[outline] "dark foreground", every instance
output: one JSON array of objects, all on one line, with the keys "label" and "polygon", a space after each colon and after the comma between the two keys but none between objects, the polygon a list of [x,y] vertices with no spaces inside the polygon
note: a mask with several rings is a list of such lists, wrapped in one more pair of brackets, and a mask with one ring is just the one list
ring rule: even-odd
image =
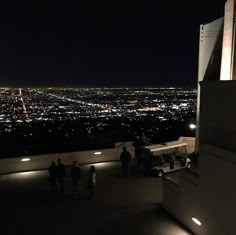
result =
[{"label": "dark foreground", "polygon": [[72,191],[68,172],[68,178],[66,181],[64,194],[56,193],[50,193],[47,180],[47,171],[41,171],[13,174],[0,176],[1,221],[0,234],[5,235],[63,235],[93,234],[110,235],[133,234],[137,235],[141,234],[174,235],[187,235],[191,234],[161,208],[160,204],[162,192],[160,179],[140,176],[131,176],[128,178],[121,178],[119,166],[117,163],[102,163],[100,164],[95,164],[97,171],[97,182],[96,197],[92,200],[87,200],[86,183],[88,166],[82,166],[83,188],[81,199],[73,198],[71,191]]}]

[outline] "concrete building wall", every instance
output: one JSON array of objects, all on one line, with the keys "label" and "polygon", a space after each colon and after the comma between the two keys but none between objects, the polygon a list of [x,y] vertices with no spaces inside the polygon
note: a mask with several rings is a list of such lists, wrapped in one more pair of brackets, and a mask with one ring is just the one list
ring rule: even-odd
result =
[{"label": "concrete building wall", "polygon": [[[195,138],[193,137],[180,137],[178,141],[182,142],[187,143],[187,151],[188,153],[192,153],[195,152]],[[183,147],[182,149],[183,153],[185,150]]]},{"label": "concrete building wall", "polygon": [[199,192],[199,176],[195,174],[190,173],[186,171],[179,180],[178,185],[174,185],[167,179],[163,181],[163,204],[164,208],[174,216],[182,223],[187,226],[190,230],[197,234],[201,234],[202,227],[195,225],[192,221],[192,216],[199,216],[202,208],[200,208],[199,201],[198,190]]},{"label": "concrete building wall", "polygon": [[[200,136],[199,157],[198,169],[194,171],[186,171],[180,178],[178,185],[173,186],[168,180],[164,180],[163,189],[163,204],[165,208],[190,229],[195,233],[199,235],[210,235],[208,234],[220,235],[224,234],[231,235],[235,235],[235,218],[236,204],[235,202],[236,194],[236,114],[235,110],[236,104],[236,81],[206,81],[201,84],[202,89],[201,96]],[[199,226],[192,221],[192,217],[197,217],[203,225]]]},{"label": "concrete building wall", "polygon": [[[104,162],[111,161],[118,161],[120,157],[120,153],[122,152],[122,147],[126,146],[128,151],[129,151],[134,159],[134,153],[133,142],[124,142],[122,143],[117,143],[115,148],[109,149],[102,149],[90,151],[71,152],[67,153],[48,154],[35,156],[25,156],[14,158],[10,158],[0,159],[0,174],[12,173],[13,172],[27,171],[43,169],[47,169],[52,161],[60,158],[63,160],[64,164],[70,166],[76,160],[80,164],[87,164]],[[187,143],[187,148],[190,153],[194,151],[194,138],[182,137],[178,140],[181,142]],[[26,157],[31,159],[31,161],[23,162],[21,160]],[[101,155],[95,155],[94,152],[101,152]],[[180,150],[185,152],[185,148]]]},{"label": "concrete building wall", "polygon": [[225,5],[224,29],[223,42],[222,54],[221,69],[221,73],[220,80],[232,80],[233,78],[233,67],[234,69],[233,62],[234,58],[233,54],[234,54],[235,34],[235,6],[235,0],[228,0]]},{"label": "concrete building wall", "polygon": [[200,142],[215,145],[232,151],[236,151],[236,146],[235,142],[236,138],[236,127],[235,123],[236,117],[236,112],[233,111],[236,106],[236,81],[227,81],[215,82],[211,82],[203,83],[201,85],[202,95],[201,100],[201,104],[200,137]]},{"label": "concrete building wall", "polygon": [[200,99],[201,89],[199,83],[200,82],[208,78],[208,76],[211,71],[212,73],[211,68],[213,65],[214,56],[214,50],[220,49],[221,51],[221,45],[216,45],[222,43],[222,35],[224,20],[224,18],[221,18],[207,24],[204,24],[200,25],[199,45],[199,49],[198,80],[198,86],[197,107],[196,127],[197,125],[196,133],[196,144],[195,148],[197,152],[198,150],[199,128],[199,124],[200,104]]},{"label": "concrete building wall", "polygon": [[[225,9],[223,39],[223,45],[221,59],[221,70],[220,79],[212,79],[216,81],[209,81],[206,75],[209,64],[210,55],[215,44],[216,37],[208,35],[210,37],[204,42],[200,35],[199,70],[199,81],[201,81],[198,91],[198,119],[196,141],[199,152],[198,157],[198,169],[191,173],[186,171],[179,180],[178,186],[171,184],[168,179],[164,181],[163,190],[163,206],[178,219],[195,233],[199,235],[235,235],[236,187],[236,109],[236,92],[235,69],[236,63],[235,42],[235,0],[228,0],[225,5]],[[192,221],[192,217],[197,218],[201,223],[201,227]],[[179,197],[171,196],[172,187],[176,191],[175,193]],[[213,25],[217,26],[216,21],[207,26],[213,29]],[[201,26],[201,35],[203,35],[205,26]],[[209,48],[204,44],[209,42]]]},{"label": "concrete building wall", "polygon": [[[132,157],[134,157],[134,153],[133,149],[132,142],[126,142],[124,143],[118,143],[116,147],[111,149],[103,149],[88,151],[73,152],[63,153],[49,154],[33,156],[25,156],[14,158],[10,158],[0,159],[0,174],[23,171],[28,171],[48,168],[51,162],[60,158],[62,159],[64,164],[70,166],[76,160],[80,164],[86,164],[103,162],[110,161],[114,161],[119,160],[120,154],[124,145],[131,153]],[[23,162],[20,160],[23,158],[30,158],[32,161]],[[101,155],[95,155],[96,152],[101,152]]]},{"label": "concrete building wall", "polygon": [[201,84],[202,92],[202,97],[200,127],[200,148],[199,171],[202,178],[200,192],[200,199],[202,203],[202,208],[205,208],[203,215],[203,221],[205,220],[207,231],[205,234],[235,234],[234,217],[236,209],[235,199],[236,197],[236,190],[234,186],[236,179],[236,126],[235,122],[236,118],[236,114],[235,110],[236,104],[236,81],[223,81],[219,82],[210,82]]},{"label": "concrete building wall", "polygon": [[205,230],[205,234],[227,234],[231,235],[235,234],[235,221],[234,217],[236,209],[235,199],[236,195],[236,191],[234,187],[235,183],[236,175],[236,157],[233,162],[224,157],[232,154],[227,151],[217,151],[220,149],[210,146],[210,148],[205,147],[201,154],[202,159],[200,165],[201,178],[205,180],[201,185],[200,192],[206,192],[199,195],[199,200],[201,203],[201,208],[204,208],[201,213],[201,220],[204,226]]},{"label": "concrete building wall", "polygon": [[198,77],[198,81],[203,81],[206,75],[209,66],[211,65],[213,52],[217,45],[218,39],[218,38],[222,36],[221,31],[223,27],[224,19],[225,18],[219,18],[221,19],[214,20],[214,21],[207,24],[204,24],[200,25],[199,46],[199,56]]}]

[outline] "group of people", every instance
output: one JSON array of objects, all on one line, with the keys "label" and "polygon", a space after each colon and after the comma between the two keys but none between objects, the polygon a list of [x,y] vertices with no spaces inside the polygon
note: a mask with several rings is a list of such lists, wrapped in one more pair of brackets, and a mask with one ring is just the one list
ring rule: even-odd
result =
[{"label": "group of people", "polygon": [[[64,164],[63,164],[61,159],[57,159],[57,163],[53,160],[49,168],[49,175],[48,179],[50,183],[50,188],[52,192],[58,192],[56,191],[64,192],[64,182],[66,175],[66,169]],[[144,145],[138,141],[134,143],[136,162],[137,160],[137,167],[143,166],[145,176],[148,175],[151,167],[151,161],[152,155],[149,149],[144,148]],[[79,165],[77,161],[74,161],[71,168],[70,174],[72,185],[72,190],[75,195],[80,195],[82,187],[81,186],[81,170]],[[123,147],[123,150],[120,156],[120,158],[122,165],[122,174],[124,177],[128,177],[130,173],[130,165],[131,155],[129,151],[127,151],[126,147]],[[89,169],[87,185],[90,200],[94,197],[96,182],[96,171],[95,166],[91,166]]]},{"label": "group of people", "polygon": [[[145,147],[145,146],[150,144],[150,142],[149,140],[142,130],[140,130],[138,134],[137,132],[137,137],[136,141],[133,144],[136,162],[137,169],[138,169],[142,168],[143,170],[144,175],[149,175],[151,171],[152,164],[152,160],[153,156],[150,150],[146,148]],[[126,147],[123,147],[123,150],[120,156],[120,159],[122,163],[122,175],[127,177],[129,174],[130,170],[130,166],[131,154],[127,151]]]},{"label": "group of people", "polygon": [[[63,164],[61,159],[58,159],[57,162],[53,161],[52,162],[48,170],[49,170],[49,177],[48,179],[50,183],[50,188],[52,192],[58,192],[56,191],[64,192],[64,180],[66,176],[66,169],[64,164]],[[82,188],[81,185],[81,170],[79,165],[77,161],[74,161],[72,165],[70,173],[72,185],[72,190],[74,195],[78,195],[79,197]],[[95,166],[91,166],[89,169],[88,178],[88,182],[87,186],[88,188],[89,198],[92,199],[94,195],[96,183],[96,171]]]},{"label": "group of people", "polygon": [[138,141],[134,142],[134,148],[135,156],[137,164],[137,168],[142,168],[143,170],[144,175],[149,175],[151,171],[152,163],[153,154],[152,153],[149,148],[145,148],[145,146],[141,141],[137,140]]},{"label": "group of people", "polygon": [[[150,150],[146,148],[145,148],[143,144],[138,142],[136,142],[134,143],[135,153],[136,163],[137,169],[142,168],[143,170],[144,175],[149,175],[151,171],[152,164],[152,160],[153,156]],[[123,150],[120,156],[120,158],[122,166],[122,175],[126,177],[129,176],[130,170],[130,164],[131,156],[130,152],[127,151],[126,147],[123,147]]]}]

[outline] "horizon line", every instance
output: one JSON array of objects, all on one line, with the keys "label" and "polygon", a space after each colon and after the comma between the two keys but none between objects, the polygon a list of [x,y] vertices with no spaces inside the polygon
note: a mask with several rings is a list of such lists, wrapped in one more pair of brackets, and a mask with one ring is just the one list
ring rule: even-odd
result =
[{"label": "horizon line", "polygon": [[86,89],[197,89],[197,87],[187,86],[158,86],[160,87],[155,86],[151,87],[152,86],[145,86],[147,87],[141,86],[114,86],[110,87],[106,86],[67,86],[69,87],[65,86],[0,86],[0,89],[20,89],[18,88],[26,89],[33,88],[37,89],[42,88],[57,88],[64,89],[79,89],[77,88]]}]

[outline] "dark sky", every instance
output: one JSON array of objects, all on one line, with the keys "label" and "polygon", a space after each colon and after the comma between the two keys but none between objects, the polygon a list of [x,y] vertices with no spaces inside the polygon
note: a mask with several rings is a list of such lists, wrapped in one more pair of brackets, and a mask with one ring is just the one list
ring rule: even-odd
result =
[{"label": "dark sky", "polygon": [[20,0],[17,6],[13,4],[1,8],[0,17],[1,17],[0,26],[1,30],[0,43],[0,84],[14,86],[86,86],[90,87],[103,86],[147,86],[151,87],[168,86],[197,86],[198,35],[199,24],[211,21],[223,15],[225,0],[183,0],[142,1],[122,2],[109,0],[105,2],[77,1],[73,3],[66,1],[51,2],[33,1],[35,5],[28,4],[24,5]]}]

